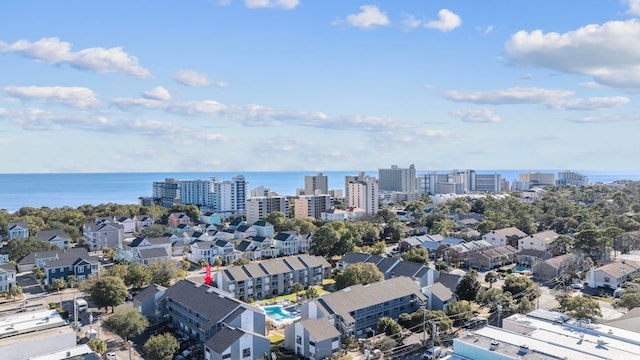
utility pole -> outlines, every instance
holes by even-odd
[[[426,345],[426,309],[424,308],[422,308],[423,312],[423,323],[422,321],[423,329],[423,342],[422,340],[423,345]]]
[[[498,327],[502,328],[501,316],[502,318],[502,305],[497,305],[498,321]]]
[[[436,322],[432,320],[430,320],[430,322],[432,326],[432,330],[433,346],[434,347],[436,346],[437,334],[437,329]]]
[[[73,306],[74,312],[74,326],[77,332],[78,326],[78,316],[77,301],[76,303],[77,297],[77,291],[75,291],[74,294]]]

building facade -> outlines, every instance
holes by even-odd
[[[415,167],[412,163],[408,169],[400,168],[396,165],[392,165],[391,168],[381,169],[378,170],[378,182],[380,191],[389,191],[412,192],[417,191],[416,178],[416,171]]]
[[[301,195],[294,200],[294,218],[299,219],[315,218],[320,219],[323,211],[325,211],[331,207],[331,200],[329,194],[318,194],[314,195]]]
[[[319,191],[320,194],[329,194],[328,187],[328,177],[319,172],[318,174],[310,176],[305,176],[304,179],[305,188],[304,193],[306,195],[311,195],[316,194],[316,191]]]

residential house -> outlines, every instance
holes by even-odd
[[[299,236],[294,232],[288,232],[279,232],[273,239],[274,246],[279,249],[279,253],[283,255],[288,256],[300,253],[300,247],[299,245],[300,241]]]
[[[240,225],[235,228],[234,233],[234,239],[246,239],[252,237],[257,236],[257,232],[256,229],[251,226],[245,225]]]
[[[427,297],[421,293],[420,288],[412,279],[405,277],[398,277],[366,285],[356,285],[325,295],[321,296],[306,303],[301,306],[301,320],[312,318],[320,319],[325,318],[344,336],[365,336],[372,331],[377,331],[378,320],[382,317],[389,317],[397,321],[401,314],[414,312],[426,304]],[[285,343],[291,343],[291,339],[285,339]]]
[[[134,233],[135,231],[136,233],[136,220],[130,217],[126,216],[120,216],[115,218],[115,222],[116,222],[122,225],[124,230],[124,236],[128,238],[132,237]]]
[[[149,237],[136,237],[131,243],[124,245],[124,251],[119,251],[119,258],[126,260],[131,260],[140,264],[148,264],[152,262],[166,262],[171,260],[172,256],[172,242],[169,236],[155,238]]]
[[[559,236],[555,231],[551,230],[547,230],[530,235],[523,238],[519,240],[518,247],[519,250],[528,249],[548,251],[548,252],[552,250],[552,244]]]
[[[254,236],[246,239],[251,241],[253,248],[260,251],[260,257],[264,259],[272,258],[276,257],[280,255],[279,250],[275,245],[272,239],[268,237],[260,236]]]
[[[426,308],[430,310],[445,310],[447,305],[451,302],[455,300],[455,289],[456,288],[452,289],[440,282],[436,282],[430,286],[425,288],[423,292],[427,298],[427,304]]]
[[[572,273],[578,271],[582,261],[579,256],[570,253],[567,254],[540,261],[533,264],[532,269],[533,276],[540,281],[548,281],[558,277],[562,276],[565,271],[568,271]]]
[[[160,304],[160,300],[167,288],[156,284],[152,284],[141,291],[133,297],[133,308],[138,310],[143,315],[153,324],[159,322],[162,318],[162,311]]]
[[[259,359],[266,353],[270,353],[269,340],[264,336],[265,332],[266,316],[263,310],[259,308],[234,299],[230,294],[213,287],[202,284],[197,284],[188,280],[182,280],[165,290],[160,299],[163,317],[168,321],[170,327],[196,341],[196,343],[204,345],[204,359]],[[235,330],[241,330],[240,334]]]
[[[492,246],[504,246],[509,245],[513,247],[518,248],[519,240],[527,236],[527,234],[515,227],[510,227],[501,229],[494,230],[482,236],[482,240],[489,242]]]
[[[124,242],[124,228],[121,224],[114,222],[110,222],[105,219],[96,219],[96,221],[92,223],[85,223],[83,226],[83,239],[85,243],[91,251],[101,250],[103,248],[109,248],[116,249]]]
[[[553,257],[553,256],[550,252],[542,250],[526,249],[522,249],[524,250],[519,251],[517,255],[517,264],[529,267],[541,261],[547,260]]]
[[[231,327],[226,325],[218,333],[204,344],[204,360],[211,360],[238,359],[266,359],[270,350],[270,343],[269,339],[265,337],[240,328]]]
[[[142,230],[155,224],[155,221],[148,215],[137,215],[134,217],[135,227],[135,231],[138,232],[142,231]]]
[[[614,289],[618,288],[632,276],[640,273],[640,264],[636,262],[628,260],[621,260],[604,265],[597,268],[592,268],[587,275],[586,281],[590,287],[595,288],[600,287]]]
[[[85,248],[75,248],[69,249],[40,252],[34,252],[26,256],[18,262],[18,271],[31,271],[35,265],[42,268],[45,274],[44,281],[45,285],[51,285],[55,279],[61,278],[68,282],[68,277],[72,275],[76,276],[76,281],[81,281],[93,276],[98,275],[100,270],[100,263],[97,257],[89,255]]]
[[[245,221],[240,218],[236,218],[230,222],[227,227],[229,229],[233,231],[235,231],[237,227],[243,225],[247,225],[247,223]]]
[[[224,264],[230,264],[242,257],[242,253],[236,251],[233,242],[222,240],[215,240],[211,241],[196,241],[190,245],[190,247],[185,257],[190,261],[197,264],[202,258],[210,264],[214,263],[216,257],[220,257]]]
[[[416,247],[427,248],[438,248],[433,246],[426,245],[430,243],[433,244],[440,244],[444,239],[443,235],[435,234],[431,235],[427,234],[422,234],[424,235],[411,236],[404,239],[399,242],[398,247],[400,251],[408,251],[412,248]],[[425,246],[422,245],[425,244]]]
[[[272,238],[273,237],[275,233],[274,226],[266,221],[262,220],[260,220],[253,223],[252,226],[256,231],[256,235],[266,237]]]
[[[475,268],[483,270],[488,270],[509,264],[514,264],[517,260],[518,249],[508,245],[506,246],[500,246],[489,248],[479,249],[479,250],[470,252],[467,261],[467,266],[470,268]]]
[[[407,261],[359,252],[351,252],[346,254],[337,262],[336,267],[339,270],[343,270],[351,264],[368,262],[374,264],[383,275],[384,279],[390,279],[396,277],[407,277],[415,281],[421,287],[429,286],[434,283],[438,276],[438,272],[431,268],[423,264],[414,262]]]
[[[12,287],[16,286],[16,277],[17,273],[15,264],[0,264],[0,293],[5,293],[9,291]]]
[[[199,221],[206,224],[221,225],[222,225],[222,220],[220,214],[217,213],[212,211],[201,211],[199,215]]]
[[[285,348],[293,351],[296,355],[311,359],[321,359],[330,358],[335,354],[341,350],[340,332],[329,322],[327,318],[310,318],[304,320],[298,321],[291,324],[285,328]]]
[[[486,240],[478,240],[454,245],[444,244],[436,250],[437,256],[441,256],[446,261],[453,264],[458,264],[459,266],[463,266],[467,264],[470,257],[476,252],[482,249],[487,249],[494,246]]]
[[[19,238],[23,238],[25,239],[29,237],[29,228],[27,222],[8,222],[7,227],[8,241],[13,240]]]
[[[147,265],[152,263],[157,262],[165,263],[171,260],[171,254],[166,252],[165,248],[151,248],[144,247],[140,248],[135,248],[133,251],[133,261],[140,264]]]
[[[71,239],[69,235],[62,230],[41,230],[36,234],[35,238],[38,240],[49,243],[51,245],[55,245],[60,249],[64,249],[69,247],[71,243]]]
[[[169,227],[173,229],[177,229],[180,224],[186,225],[190,225],[194,223],[192,221],[186,213],[182,212],[178,212],[176,213],[172,213],[168,216],[167,223]]]
[[[258,300],[269,297],[291,293],[291,284],[298,282],[305,287],[317,285],[321,285],[323,280],[331,277],[331,265],[321,256],[301,255],[272,259],[245,265],[228,267],[214,274],[214,280],[217,287],[233,294],[237,298],[243,301],[250,299]]]

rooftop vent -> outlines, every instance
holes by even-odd
[[[492,340],[490,346],[490,350],[496,350],[499,345],[499,342],[495,340]]]
[[[529,350],[529,346],[527,345],[520,345],[518,354],[527,354]]]

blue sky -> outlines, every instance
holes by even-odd
[[[640,0],[545,0],[531,1],[495,0],[382,0],[377,2],[344,0],[36,1],[0,2],[0,173],[74,172],[189,171],[370,170],[414,163],[418,169],[637,169],[640,74]]]

